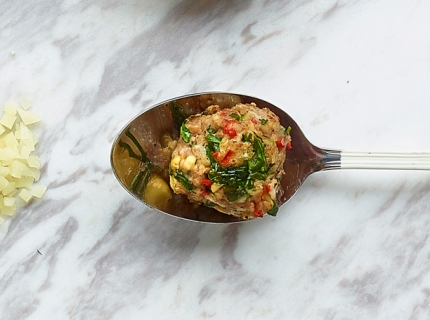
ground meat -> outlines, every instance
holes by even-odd
[[[262,217],[265,213],[276,214],[277,208],[276,197],[279,187],[279,182],[283,173],[283,165],[286,155],[286,150],[291,148],[291,138],[289,134],[289,130],[281,126],[278,117],[267,108],[260,109],[254,104],[239,104],[231,108],[222,110],[217,105],[211,106],[203,113],[190,116],[181,126],[181,136],[173,152],[169,168],[171,187],[176,194],[186,194],[190,201],[200,203],[212,207],[221,212],[244,218]]]

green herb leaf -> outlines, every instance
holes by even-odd
[[[229,167],[222,167],[219,165],[213,165],[210,170],[208,174],[208,178],[212,181],[221,185],[224,186],[224,192],[226,196],[229,201],[236,201],[241,197],[247,194],[248,187],[249,185],[248,181],[249,175],[248,169],[246,164],[236,167],[231,166]]]
[[[148,158],[146,153],[140,144],[135,137],[130,131],[131,130],[127,130],[125,134],[126,134],[126,136],[130,138],[130,140],[134,143],[136,147],[139,151],[141,153],[141,157],[143,162],[148,163],[150,162]]]
[[[205,136],[206,141],[208,141],[208,145],[209,145],[211,151],[215,152],[219,151],[219,146],[221,142],[221,139],[212,134],[209,134]]]
[[[290,134],[291,130],[292,130],[291,126],[288,126],[286,130],[285,128],[285,132],[287,135]]]
[[[214,134],[219,130],[214,129],[211,125],[207,128],[208,133],[213,134]]]
[[[139,189],[137,193],[141,196],[146,187],[148,183],[149,179],[151,175],[151,170],[147,170],[143,178]]]
[[[146,166],[145,168],[141,169],[136,175],[133,179],[130,187],[133,192],[135,192],[143,175],[148,169]]]
[[[154,169],[162,171],[162,168],[158,165],[151,162],[148,157],[146,153],[134,135],[128,129],[125,133],[127,137],[131,140],[138,150],[141,155],[136,154],[130,145],[121,140],[119,142],[119,146],[123,148],[128,151],[130,157],[134,158],[142,162],[144,166],[135,176],[132,181],[130,185],[130,189],[135,193],[141,196],[147,185],[150,178],[151,174]]]
[[[215,152],[214,148],[213,150],[213,145],[209,144],[205,147],[206,152],[206,156],[207,156],[211,164],[211,168],[215,170],[217,170],[217,169],[220,165],[217,163],[212,154],[212,152]]]
[[[219,138],[212,134],[208,134],[205,138],[208,142],[217,143],[217,144],[221,143],[222,139]]]
[[[246,190],[244,189],[226,189],[225,192],[226,197],[227,195],[227,200],[232,202],[235,201],[239,200],[239,199],[248,194]]]
[[[177,169],[175,173],[175,174],[171,171],[173,170],[169,170],[170,175],[172,176],[179,182],[183,185],[188,192],[194,193],[193,188],[194,190],[194,186],[191,182],[180,169]]]
[[[251,173],[263,173],[267,172],[267,166],[266,157],[264,151],[265,146],[262,140],[258,135],[254,135],[253,146],[254,151],[254,155],[251,160],[250,158],[249,165],[249,169]]]
[[[244,120],[245,116],[246,115],[242,115],[237,113],[233,113],[229,115],[231,116],[230,117],[240,122]]]
[[[260,180],[264,180],[267,179],[268,175],[268,172],[254,172],[249,175],[254,179]]]
[[[119,146],[127,150],[129,154],[129,156],[138,160],[143,161],[142,157],[136,154],[132,149],[130,145],[126,143],[121,140],[119,142]]]
[[[247,134],[246,133],[242,135],[242,142],[248,142],[252,143],[253,139],[252,140],[252,135],[251,133]]]
[[[277,204],[275,200],[272,207],[268,212],[267,210],[267,214],[268,214],[272,216],[276,216],[279,209],[278,205]]]
[[[259,119],[260,123],[263,125],[264,125],[269,121],[266,119]]]
[[[249,191],[254,188],[254,183],[255,179],[262,180],[268,179],[268,170],[272,167],[267,165],[266,158],[264,151],[265,146],[261,138],[257,135],[250,134],[242,136],[242,139],[246,139],[253,144],[254,154],[252,158],[238,166],[234,166],[222,167],[214,158],[212,154],[215,145],[212,141],[213,137],[206,136],[206,140],[210,143],[206,146],[206,154],[210,161],[211,167],[208,173],[208,178],[212,181],[224,187],[224,193],[229,201],[235,201],[244,196],[248,195]]]
[[[205,201],[203,204],[208,207],[212,207],[216,206],[216,203],[209,201]]]
[[[189,129],[185,126],[185,122],[181,124],[180,131],[183,140],[187,143],[189,143],[191,139],[192,135]]]
[[[179,128],[188,116],[187,113],[182,105],[175,100],[170,103],[170,108],[173,118],[174,121],[177,127],[178,128]]]

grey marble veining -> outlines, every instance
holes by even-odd
[[[430,1],[367,0],[363,1],[225,1],[157,0],[97,1],[69,0],[28,2],[19,0],[0,2],[0,105],[25,95],[32,103],[32,110],[44,119],[34,132],[39,140],[37,150],[43,164],[41,182],[49,187],[45,196],[26,207],[0,225],[0,319],[428,319],[430,315],[430,172],[340,170],[315,174],[308,179],[293,199],[280,209],[278,217],[231,225],[207,225],[174,219],[146,207],[134,200],[116,181],[110,167],[110,147],[115,137],[128,120],[156,103],[180,95],[201,91],[228,91],[253,95],[274,103],[292,115],[312,142],[321,147],[373,151],[429,151],[430,77]]]

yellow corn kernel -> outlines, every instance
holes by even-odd
[[[196,157],[193,155],[188,155],[184,162],[183,160],[182,167],[182,169],[186,171],[188,171],[192,170],[196,162]]]
[[[219,190],[222,186],[220,184],[214,183],[211,185],[211,191],[214,193]]]
[[[181,158],[178,154],[177,156],[176,156],[172,159],[170,164],[171,168],[175,170],[178,169],[179,169],[179,165]]]

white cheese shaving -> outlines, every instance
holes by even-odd
[[[39,186],[34,186],[31,192],[31,193],[34,197],[41,198],[44,194],[46,192],[47,188],[46,186],[38,185]]]
[[[26,189],[21,189],[21,191],[19,193],[19,197],[26,202],[30,202],[28,201],[32,198],[32,194]]]
[[[18,112],[21,118],[22,122],[26,125],[32,124],[40,121],[41,120],[40,117],[28,111],[22,109],[18,109]]]
[[[0,118],[0,215],[11,216],[15,215],[19,198],[25,203],[29,203],[33,197],[41,198],[47,190],[46,186],[38,185],[33,184],[40,179],[40,168],[41,164],[38,156],[34,154],[35,148],[37,141],[33,134],[28,126],[41,121],[40,117],[31,112],[27,111],[31,105],[30,101],[23,96],[19,101],[21,108],[10,102],[5,103],[3,115]],[[5,220],[0,216],[0,224]]]
[[[21,97],[19,100],[19,101],[21,105],[24,110],[28,110],[31,105],[30,101],[25,97]]]

